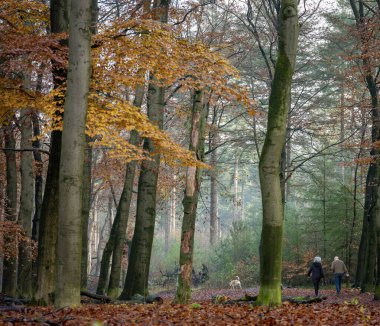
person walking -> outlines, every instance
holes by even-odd
[[[312,265],[310,267],[307,275],[309,276],[311,275],[312,280],[314,288],[315,294],[317,297],[319,294],[319,284],[322,278],[324,278],[324,274],[323,269],[321,263],[321,257],[317,256],[316,256],[313,261]]]
[[[343,261],[338,258],[340,257],[336,256],[335,255],[334,260],[331,265],[331,271],[332,271],[334,275],[334,279],[336,288],[336,292],[339,296],[341,289],[342,278],[345,273],[346,277],[348,277],[349,276],[348,271]]]

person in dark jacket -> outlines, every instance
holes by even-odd
[[[324,274],[321,263],[321,257],[317,256],[316,256],[313,261],[312,265],[310,267],[307,275],[309,276],[311,275],[312,280],[314,287],[316,297],[317,295],[318,297],[319,288],[319,284],[322,278],[324,278]]]

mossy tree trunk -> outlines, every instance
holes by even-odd
[[[6,180],[7,184],[6,191],[5,220],[16,222],[17,202],[17,178],[16,155],[14,150],[16,145],[13,128],[13,122],[9,118],[8,125],[4,130],[4,134],[5,140],[4,145],[8,150],[4,150],[6,158]],[[17,252],[17,247],[15,234],[3,234],[4,242],[9,244],[9,248],[13,251],[14,256],[8,257],[4,257],[3,266],[2,293],[15,297],[16,296],[17,278],[17,260],[15,256]]]
[[[184,212],[181,235],[180,256],[180,270],[178,278],[178,285],[175,300],[178,303],[188,303],[191,298],[191,287],[194,245],[194,241],[196,214],[198,202],[198,198],[201,184],[201,169],[197,167],[191,166],[187,168],[185,191],[183,202]],[[192,120],[190,138],[189,150],[194,152],[195,157],[200,161],[204,161],[204,137],[206,114],[206,106],[204,102],[204,92],[198,89],[193,96],[193,101]]]
[[[92,0],[78,0],[70,2],[69,17],[69,60],[67,80],[67,88],[65,100],[65,109],[63,125],[61,158],[59,182],[59,210],[57,248],[57,269],[55,307],[76,306],[80,305],[81,267],[82,245],[82,193],[86,119],[88,102],[88,97],[91,68],[91,53],[90,49],[91,43],[91,26]]]
[[[41,209],[39,225],[38,242],[37,281],[37,286],[36,301],[42,304],[52,304],[55,290],[56,264],[56,251],[58,220],[59,182],[59,169],[61,157],[61,148],[62,132],[59,130],[52,130],[50,138],[50,153],[44,193]],[[67,32],[68,25],[67,8],[67,0],[50,0],[50,9],[51,33],[60,33]],[[52,70],[54,87],[58,88],[65,82],[67,71],[60,63],[52,62]],[[57,106],[61,106],[65,94],[60,93],[56,98]],[[63,117],[58,108],[55,114],[55,120],[59,120]]]
[[[20,207],[18,222],[21,226],[26,236],[31,237],[32,229],[32,220],[34,204],[34,186],[33,163],[33,153],[30,151],[22,151],[21,154],[20,166],[21,174],[21,184]],[[32,298],[32,254],[31,250],[25,242],[21,242],[19,245],[18,268],[18,294],[26,298]],[[21,130],[21,149],[27,148],[31,148],[32,132],[32,128],[31,113],[29,109],[23,109],[20,114]]]
[[[263,212],[263,223],[260,262],[260,289],[257,302],[262,305],[281,305],[282,244],[283,238],[283,222],[284,210],[280,180],[280,168],[281,154],[285,143],[288,112],[292,78],[294,70],[299,31],[297,1],[293,0],[282,0],[280,10],[279,45],[274,77],[269,100],[269,106],[267,132],[260,159],[259,167]]]

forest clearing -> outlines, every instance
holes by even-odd
[[[113,324],[246,325],[380,325],[380,115],[379,100],[380,78],[380,1],[369,0],[5,0],[0,1],[0,240],[0,324],[105,325]]]

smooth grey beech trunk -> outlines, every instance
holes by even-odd
[[[259,167],[263,212],[263,225],[261,239],[260,272],[260,288],[257,302],[261,305],[280,305],[282,301],[281,292],[282,252],[284,208],[280,180],[281,166],[280,168],[281,156],[285,142],[287,120],[292,79],[295,63],[299,31],[297,6],[299,1],[293,0],[281,0],[280,14],[279,39],[278,51],[273,82],[270,93],[267,131],[259,163]]]
[[[82,246],[82,195],[85,134],[89,86],[91,70],[91,28],[92,0],[77,0],[70,2],[69,17],[69,59],[67,79],[67,88],[65,100],[65,108],[63,124],[61,157],[59,181],[59,208],[57,250],[57,270],[55,304],[56,308],[68,306],[72,307],[80,305],[81,266]]]
[[[87,287],[88,273],[89,238],[88,236],[89,230],[89,218],[91,206],[92,184],[91,182],[92,178],[92,147],[90,143],[94,140],[86,135],[86,142],[85,157],[83,171],[83,184],[82,207],[82,258],[81,281],[81,288],[85,291]],[[98,14],[99,10],[97,0],[92,0],[91,13],[91,20],[90,31],[94,36],[97,32],[97,28]]]
[[[191,289],[194,243],[196,215],[197,211],[199,193],[201,184],[202,173],[202,169],[190,165],[187,169],[185,189],[183,204],[184,212],[182,225],[179,263],[180,267],[180,271],[178,277],[178,285],[175,300],[176,303],[188,303],[191,298]],[[189,150],[193,152],[196,159],[204,162],[204,149],[205,137],[204,137],[207,108],[205,104],[203,91],[198,90],[194,92],[193,100],[192,117]]]
[[[54,298],[56,270],[56,251],[58,220],[59,182],[59,170],[61,154],[61,146],[62,132],[59,130],[52,130],[50,138],[50,153],[44,193],[41,209],[39,225],[38,240],[37,277],[37,291],[35,297],[36,301],[40,304],[52,304]],[[50,0],[50,9],[51,33],[60,33],[67,32],[68,25],[67,8],[67,0]],[[52,68],[54,87],[57,88],[63,84],[66,78],[67,70],[58,63],[53,61]],[[64,94],[60,93],[56,99],[58,103],[63,102]],[[58,109],[54,116],[61,119],[62,116]],[[59,106],[63,104],[57,104]]]
[[[20,166],[21,174],[21,183],[20,206],[18,221],[22,228],[26,236],[31,237],[32,233],[32,220],[34,204],[34,185],[33,162],[33,153],[30,151],[22,151],[21,154]],[[32,254],[31,250],[25,242],[21,242],[19,245],[18,268],[18,294],[26,298],[32,298]],[[27,148],[31,148],[32,144],[32,126],[31,113],[29,109],[22,109],[20,113],[21,131],[21,149]]]
[[[14,222],[16,221],[17,205],[17,179],[16,156],[14,149],[16,144],[14,135],[12,119],[9,119],[7,128],[4,127],[5,147],[11,150],[5,150],[6,162],[6,180],[7,184],[6,191],[6,196],[5,219]],[[3,266],[2,293],[14,297],[16,296],[17,278],[17,261],[16,257],[4,257]],[[14,234],[3,234],[4,242],[10,244],[10,247],[14,253],[18,252]]]

